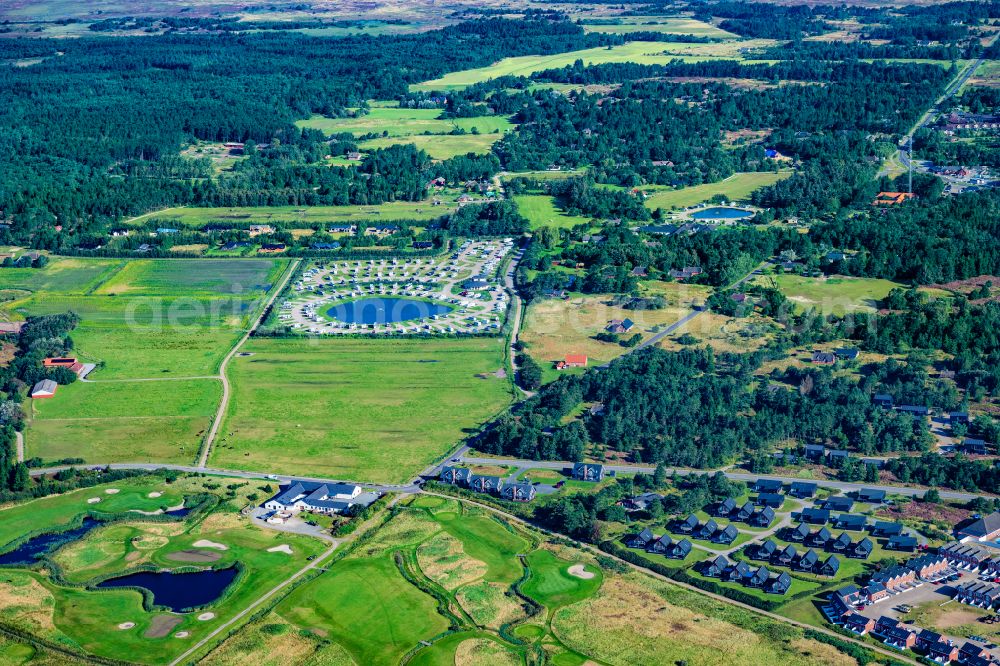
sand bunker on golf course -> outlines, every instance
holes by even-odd
[[[196,548],[211,548],[224,551],[229,549],[226,545],[208,540],[203,539],[196,542],[192,545]]]
[[[200,621],[207,621],[213,619],[216,615],[212,612],[206,612],[199,615],[197,619]]]
[[[215,562],[222,558],[220,553],[205,550],[193,549],[189,549],[166,554],[166,558],[175,561],[190,563],[204,563]]]
[[[267,549],[267,552],[279,552],[291,555],[293,552],[291,548],[288,544],[282,544]]]
[[[116,494],[120,492],[120,489],[112,488],[110,488],[105,490],[106,495],[107,494]]]
[[[568,568],[568,573],[572,576],[585,580],[594,578],[596,574],[586,571],[583,564],[577,564]]]
[[[174,615],[160,615],[153,618],[150,626],[143,635],[147,638],[161,638],[167,636],[177,625],[181,623],[182,618]]]
[[[148,495],[149,498],[157,498],[163,495],[161,494],[163,493],[154,491],[155,492],[150,492]]]
[[[127,630],[135,627],[135,623],[133,622],[124,622],[117,625],[117,626],[119,630]]]
[[[93,497],[95,498],[89,498],[87,501],[88,504],[92,504],[99,503],[102,499],[98,497]]]
[[[189,636],[189,632],[185,631],[180,631],[176,633],[175,632],[174,637],[177,638],[181,639],[186,638]]]

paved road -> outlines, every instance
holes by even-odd
[[[553,461],[538,461],[515,459],[476,457],[464,455],[460,458],[463,463],[490,465],[506,465],[522,469],[547,469],[560,470],[572,467],[573,462]],[[834,480],[823,480],[809,479],[821,487],[833,489],[845,493],[856,491],[865,488],[883,489],[889,493],[920,497],[925,493],[927,489],[898,486],[842,482]],[[781,480],[784,484],[805,480],[798,477],[790,477],[766,474],[754,474],[727,470],[721,470],[727,478],[743,481],[754,481],[760,478]],[[617,465],[613,464],[606,464],[604,469],[618,473],[652,473],[656,466],[636,464]],[[986,494],[939,490],[941,497],[945,499],[969,500],[979,497],[992,497]],[[667,468],[667,474],[671,475],[675,472],[679,475],[713,473],[717,470],[697,470],[678,468]]]
[[[205,468],[213,444],[226,413],[231,392],[230,384],[226,374],[226,369],[229,362],[235,355],[239,349],[257,329],[268,311],[275,301],[283,291],[288,282],[301,263],[302,259],[297,259],[292,263],[279,284],[275,285],[273,292],[258,316],[246,332],[231,349],[221,362],[217,379],[221,380],[223,387],[223,394],[217,411],[208,434],[205,439],[198,460],[198,468]]]
[[[204,467],[191,465],[148,463],[113,463],[105,464],[60,465],[42,468],[34,468],[29,470],[30,475],[35,476],[54,473],[72,468],[95,470],[107,469],[118,470],[144,470],[148,471],[163,470],[237,478],[259,480],[269,480],[282,484],[286,484],[293,480],[321,483],[335,483],[356,484],[368,491],[374,491],[404,493],[414,493],[420,490],[416,483],[400,484],[382,484],[360,483],[349,480],[295,475],[273,474],[261,472]]]
[[[946,88],[942,96],[935,101],[934,105],[923,114],[918,122],[900,142],[900,149],[898,153],[898,158],[904,169],[908,170],[910,166],[911,147],[913,134],[919,129],[929,124],[932,118],[936,117],[936,112],[941,106],[958,92],[972,76],[975,72],[987,59],[983,54],[958,75]],[[914,164],[914,169],[918,166]]]

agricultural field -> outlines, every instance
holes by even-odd
[[[127,479],[16,505],[0,511],[0,542],[6,543],[29,532],[40,533],[62,529],[89,513],[99,518],[130,511],[160,512],[162,508],[184,502],[187,497],[217,494],[223,503],[183,518],[164,520],[142,515],[101,525],[48,553],[45,568],[4,568],[0,573],[0,614],[14,626],[75,651],[144,664],[167,664],[234,616],[260,596],[305,566],[308,560],[322,553],[327,545],[315,538],[261,529],[238,514],[238,508],[263,491],[264,483],[241,481],[224,489],[219,481],[188,476],[168,484],[159,475]],[[145,606],[142,594],[134,589],[91,590],[91,584],[141,568],[156,571],[184,566],[198,570],[230,568],[237,565],[243,570],[215,599],[189,612],[165,612],[162,606]]]
[[[45,269],[16,269],[0,272],[0,289],[12,288],[30,291],[17,300],[2,304],[2,309],[14,320],[28,315],[76,312],[82,320],[72,334],[79,360],[99,364],[92,379],[128,379],[162,377],[194,377],[215,374],[220,361],[261,304],[265,294],[287,266],[286,261],[269,259],[239,260],[85,260],[54,258]],[[21,271],[32,271],[38,275],[26,275]]]
[[[32,400],[26,434],[26,456],[52,460],[81,457],[89,463],[142,462],[153,461],[160,462],[189,463],[197,457],[203,434],[209,426],[222,394],[221,381],[207,378],[186,380],[82,382],[60,387],[54,399]]]
[[[611,304],[612,295],[594,295],[572,294],[568,300],[554,299],[537,300],[528,307],[520,336],[528,352],[542,367],[545,380],[550,381],[559,376],[559,371],[552,369],[553,363],[568,354],[587,354],[591,366],[606,363],[630,350],[617,344],[597,340],[593,337],[604,330],[612,319],[632,319],[636,328],[620,337],[627,338],[639,332],[646,340],[663,327],[675,323],[686,314],[692,301],[703,302],[710,292],[709,288],[679,283],[643,283],[644,294],[656,293],[667,299],[667,307],[660,310],[628,310]]]
[[[790,274],[757,277],[757,283],[769,285],[773,282],[798,310],[814,308],[825,314],[840,315],[851,312],[874,312],[877,306],[877,302],[887,296],[890,290],[904,286],[887,280],[871,278],[856,278],[843,276],[821,277],[813,278]]]
[[[691,35],[716,39],[739,39],[739,36],[707,23],[694,19],[679,17],[643,16],[617,17],[609,19],[606,23],[594,18],[584,24],[585,31],[626,35],[637,32],[655,32],[667,35]]]
[[[258,654],[265,664],[276,663],[268,654],[287,654],[283,663],[318,663],[316,649],[330,650],[331,664],[396,663],[402,660],[422,666],[489,663],[514,666],[544,653],[553,664],[604,663],[618,665],[645,663],[717,663],[722,658],[738,663],[846,666],[855,662],[833,648],[806,638],[801,631],[641,574],[609,570],[587,552],[546,541],[534,531],[463,502],[427,495],[409,499],[372,537],[357,546],[318,577],[299,586],[267,616],[245,627],[208,655],[205,663],[221,666]],[[509,643],[498,631],[503,623],[522,643]]]
[[[685,208],[704,203],[716,196],[722,195],[732,202],[746,201],[755,190],[771,185],[791,175],[791,171],[761,172],[738,173],[718,182],[676,189],[642,188],[649,195],[645,200],[646,207],[652,210],[659,208],[666,210]]]
[[[508,119],[497,116],[487,116],[471,118],[440,118],[441,109],[415,109],[381,106],[375,106],[367,113],[356,117],[334,118],[315,116],[298,122],[298,126],[318,129],[326,133],[350,133],[358,137],[377,135],[358,144],[359,150],[374,150],[400,144],[411,144],[427,153],[432,158],[442,160],[469,153],[484,154],[506,133],[515,128]]]
[[[164,209],[151,214],[130,220],[127,224],[140,225],[153,218],[159,223],[197,229],[211,223],[221,223],[236,226],[255,224],[270,224],[279,226],[370,222],[415,221],[430,221],[454,211],[458,206],[454,203],[460,192],[436,194],[441,201],[441,205],[435,206],[429,201],[415,202],[399,201],[373,205],[319,206],[308,207],[298,206],[226,207],[179,207]]]
[[[4,317],[17,320],[29,315],[76,312],[81,322],[72,332],[74,354],[83,362],[97,365],[85,381],[62,387],[55,398],[28,404],[29,426],[25,434],[27,455],[51,460],[79,456],[91,462],[151,461],[190,462],[221,396],[221,385],[215,377],[221,360],[257,312],[268,290],[288,264],[278,260],[84,260],[55,258],[43,269],[10,269],[0,274],[0,288],[18,289],[16,300],[3,303]]]
[[[234,394],[221,432],[225,435],[214,445],[211,464],[255,470],[306,474],[373,482],[401,482],[411,478],[477,427],[508,405],[512,397],[510,382],[502,371],[506,360],[502,338],[471,338],[467,339],[323,339],[317,340],[255,339],[248,342],[228,368]]]
[[[297,126],[320,130],[327,134],[350,133],[358,137],[373,134],[384,135],[390,137],[405,137],[424,134],[447,135],[456,130],[468,132],[477,131],[482,134],[503,133],[513,130],[514,126],[508,119],[497,116],[484,116],[472,118],[440,118],[442,109],[416,109],[393,107],[375,106],[368,113],[354,117],[332,118],[314,116],[308,119],[297,121]]]
[[[545,70],[569,66],[581,59],[585,66],[598,64],[630,62],[640,64],[666,64],[673,60],[678,59],[688,62],[698,62],[722,59],[744,60],[741,49],[752,49],[775,45],[775,41],[759,39],[717,43],[697,44],[678,42],[628,42],[618,46],[593,48],[552,55],[540,55],[509,57],[487,67],[454,72],[437,79],[409,86],[412,91],[443,91],[461,88],[505,75],[518,76],[529,76]]]
[[[544,226],[568,229],[581,224],[588,224],[592,221],[590,217],[569,215],[557,207],[552,196],[541,194],[523,194],[512,197],[520,213],[529,220],[532,230]]]

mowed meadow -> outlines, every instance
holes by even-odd
[[[488,154],[492,145],[501,139],[503,134],[515,128],[508,118],[497,116],[483,116],[468,118],[442,118],[440,109],[415,109],[395,107],[376,102],[372,108],[353,117],[328,118],[321,116],[314,116],[297,122],[297,126],[321,130],[327,134],[350,133],[359,138],[368,138],[357,145],[362,151],[379,149],[398,144],[411,144],[424,151],[432,158],[442,160],[469,153]]]
[[[86,381],[61,387],[54,398],[27,403],[26,456],[54,460],[81,457],[89,463],[136,461],[191,462],[221,398],[221,383],[217,377],[220,362],[262,307],[263,301],[288,264],[282,260],[120,260],[53,258],[44,269],[4,269],[0,274],[0,292],[12,297],[0,306],[4,317],[14,320],[33,315],[75,312],[81,317],[78,327],[71,333],[75,355],[83,362],[97,365]]]
[[[234,390],[228,412],[209,465],[376,482],[401,482],[409,479],[510,403],[513,389],[505,373],[504,341],[499,338],[471,338],[463,339],[251,339],[228,367]]]

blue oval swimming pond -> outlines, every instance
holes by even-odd
[[[218,599],[239,573],[235,567],[223,569],[184,573],[162,572],[141,572],[106,580],[98,584],[97,588],[140,587],[148,590],[153,594],[153,604],[167,607],[176,612],[208,604]]]
[[[748,218],[754,215],[753,211],[743,209],[728,207],[711,207],[695,212],[690,215],[691,219],[708,220],[723,220]]]
[[[433,316],[446,314],[452,311],[452,307],[442,304],[412,299],[392,297],[388,298],[365,298],[338,304],[327,310],[327,315],[344,323],[369,325],[374,324],[387,324],[428,318]]]

